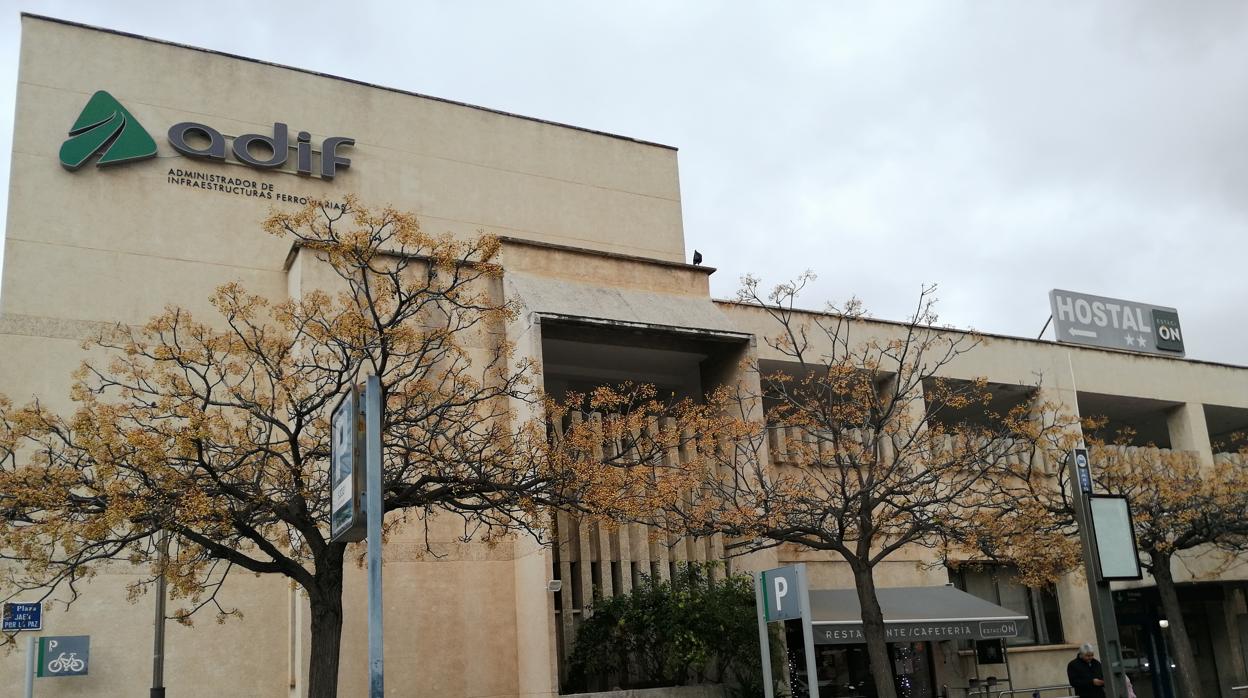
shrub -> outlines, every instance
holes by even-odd
[[[719,581],[712,580],[707,564],[687,564],[679,566],[672,581],[659,580],[646,576],[626,595],[596,600],[590,616],[580,625],[570,664],[569,681],[571,690],[587,690],[690,685],[717,680],[729,685],[730,691],[741,696],[761,695],[761,672],[753,583],[748,575],[733,575]]]

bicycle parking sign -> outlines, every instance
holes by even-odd
[[[89,652],[89,636],[47,636],[39,638],[39,644],[37,666],[37,677],[79,676],[88,674]]]

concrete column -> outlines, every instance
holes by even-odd
[[[701,379],[703,390],[708,392],[722,385],[741,392],[744,401],[739,405],[741,413],[733,415],[742,419],[761,420],[765,418],[762,399],[762,378],[758,369],[757,337],[752,337],[716,361],[705,362],[702,368]],[[749,572],[773,568],[782,564],[776,547],[765,550],[725,560],[724,571],[729,574]],[[721,535],[715,535],[709,543],[711,556],[722,557],[729,541],[725,541]],[[771,460],[768,440],[764,437],[760,443],[757,458],[771,469],[776,465]]]
[[[927,408],[925,400],[924,386],[920,382],[910,387],[907,393],[899,396],[901,412],[896,418],[906,420],[907,425],[903,432],[917,434],[921,439],[926,430],[926,418]],[[885,399],[898,389],[898,376],[893,376],[877,387],[881,398]],[[883,457],[887,463],[896,455],[893,443],[886,438],[881,441],[883,445],[882,452]]]
[[[527,536],[519,536],[515,542],[516,556],[514,562],[517,664],[517,690],[519,696],[546,696],[558,693],[557,647],[555,641],[554,594],[548,590],[547,585],[552,576],[552,551]],[[563,593],[571,594],[571,585],[565,580]]]
[[[516,538],[513,570],[517,658],[516,687],[519,696],[543,696],[557,695],[559,688],[559,653],[553,592],[548,591],[547,584],[554,576],[552,550],[521,534]],[[514,344],[514,360],[529,359],[541,366],[541,327],[539,318],[526,308],[504,328],[506,339]],[[517,425],[541,416],[541,406],[513,399],[510,405]],[[572,593],[573,580],[565,573],[562,579],[563,587],[565,633],[568,627],[568,599]],[[501,290],[506,298],[523,301],[505,281]],[[588,556],[581,556],[582,569],[588,574],[589,562]],[[560,530],[560,536],[570,536],[570,531]],[[585,586],[587,603],[590,587]],[[564,571],[569,570],[564,556]],[[561,521],[568,522],[571,517],[562,517]]]
[[[1096,642],[1095,626],[1087,586],[1081,569],[1064,576],[1055,586],[1062,622],[1064,640],[1069,644]],[[1070,434],[1082,442],[1082,431],[1077,422],[1081,416],[1070,366],[1063,360],[1044,376],[1044,380],[1037,389],[1036,399],[1032,409],[1032,419],[1074,419],[1075,423]],[[1065,464],[1057,454],[1051,454],[1046,462],[1037,464],[1044,472],[1057,476]]]
[[[1213,467],[1213,455],[1203,405],[1199,403],[1188,402],[1173,408],[1167,415],[1167,419],[1172,449],[1195,452],[1202,467]]]

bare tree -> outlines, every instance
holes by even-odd
[[[743,368],[758,375],[760,389],[743,384],[718,388],[700,406],[685,402],[676,410],[648,401],[630,424],[624,416],[606,422],[621,447],[594,450],[603,428],[587,422],[575,445],[586,471],[597,461],[617,482],[617,514],[687,536],[726,535],[729,556],[786,544],[835,554],[849,566],[855,580],[876,691],[883,697],[895,696],[883,616],[876,589],[876,568],[908,547],[936,549],[938,558],[956,555],[1008,559],[1019,566],[1021,579],[1037,584],[1051,581],[1078,562],[1078,548],[1070,537],[1056,478],[1045,466],[1047,458],[1070,447],[1074,422],[1036,399],[995,411],[986,380],[956,381],[943,377],[947,366],[982,343],[980,336],[937,328],[931,287],[923,289],[915,313],[907,322],[868,327],[856,302],[824,314],[796,312],[794,303],[810,274],[761,296],[757,281],[747,277],[739,299],[767,314],[777,328],[766,344],[786,361],[779,370],[762,370],[756,361]],[[591,409],[620,402],[622,414],[633,408],[628,389],[596,391]],[[617,470],[641,466],[646,477],[624,477]],[[664,456],[674,448],[693,454],[677,459]]]
[[[0,400],[0,556],[17,563],[3,566],[0,596],[38,588],[48,600],[61,588],[72,602],[101,562],[118,559],[149,567],[151,576],[136,583],[136,594],[160,574],[168,578],[172,595],[187,602],[173,617],[186,623],[203,607],[229,616],[216,597],[233,570],[286,576],[306,592],[311,608],[310,696],[324,698],[337,692],[345,544],[329,542],[329,411],[348,387],[370,373],[380,377],[384,395],[384,510],[460,516],[464,537],[480,539],[533,528],[565,480],[543,467],[544,430],[517,417],[514,410],[537,399],[529,363],[516,360],[498,332],[515,311],[499,299],[498,241],[490,236],[464,240],[426,235],[412,215],[389,209],[371,210],[350,199],[343,207],[314,203],[295,213],[274,213],[263,226],[313,253],[334,272],[340,290],[311,291],[277,303],[228,283],[211,298],[219,316],[206,323],[173,306],[139,329],[120,327],[92,343],[112,355],[108,363],[89,362],[76,376],[73,414],[56,415],[37,402],[21,408]],[[169,532],[175,544],[163,568],[158,568],[154,534]]]

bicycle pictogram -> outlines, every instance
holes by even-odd
[[[45,636],[38,639],[38,656],[36,664],[38,677],[58,677],[83,676],[88,673],[90,662],[90,636]]]
[[[81,659],[77,658],[77,653],[73,652],[68,653],[62,652],[58,656],[47,663],[47,669],[49,673],[80,672],[85,666],[85,662]]]

